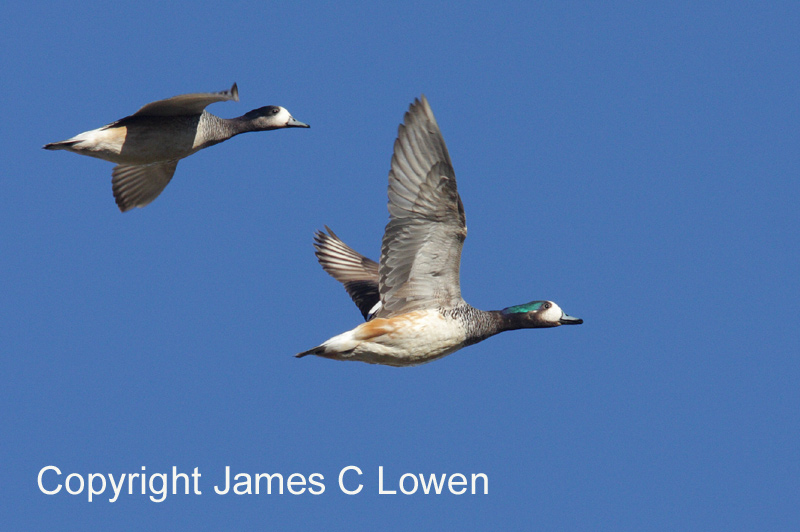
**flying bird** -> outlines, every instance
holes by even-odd
[[[310,126],[294,119],[285,108],[278,106],[265,106],[251,111],[240,117],[228,119],[218,117],[204,110],[212,103],[239,99],[235,82],[230,90],[210,93],[185,94],[147,104],[131,115],[97,129],[85,132],[63,141],[46,144],[43,148],[49,150],[65,150],[109,161],[117,164],[112,171],[112,191],[119,209],[124,212],[136,207],[143,207],[153,201],[169,183],[180,160],[200,150],[227,140],[236,135],[247,132]]]
[[[315,234],[316,255],[324,270],[341,282],[367,321],[296,356],[314,355],[337,360],[350,360],[394,366],[411,366],[430,362],[504,331],[526,328],[542,328],[579,324],[584,320],[567,315],[555,302],[541,300],[494,311],[482,311],[471,306],[461,298],[459,272],[462,247],[467,234],[465,212],[457,188],[454,170],[443,137],[430,107],[424,95],[410,106],[395,142],[389,175],[388,206],[390,217],[382,240],[380,262],[376,263],[353,250],[328,228]]]

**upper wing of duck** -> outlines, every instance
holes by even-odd
[[[210,104],[223,101],[239,101],[237,85],[234,83],[230,90],[208,93],[197,93],[181,95],[170,98],[149,103],[144,106],[131,116],[171,116],[194,115],[199,114]]]
[[[448,308],[461,303],[459,276],[461,251],[467,233],[464,208],[457,190],[454,170],[443,138],[427,100],[423,96],[411,105],[399,130],[392,157],[388,191],[390,219],[383,238],[379,270],[382,307],[377,316],[384,318],[415,310],[440,307]]]
[[[370,314],[375,312],[374,308],[380,299],[378,288],[379,280],[379,267],[377,263],[355,251],[344,243],[331,229],[326,226],[327,233],[320,231],[316,232],[314,245],[319,263],[327,273],[343,284],[346,290],[366,320]]]

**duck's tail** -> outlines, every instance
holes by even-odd
[[[304,352],[299,353],[294,356],[297,358],[301,358],[308,355],[322,355],[325,351],[325,346],[321,345]]]
[[[74,140],[66,140],[58,142],[50,143],[43,146],[43,149],[50,150],[56,150],[69,149],[79,142]]]

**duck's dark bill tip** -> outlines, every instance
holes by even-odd
[[[583,319],[577,318],[570,316],[565,315],[558,321],[563,325],[574,325],[581,324],[583,323]]]

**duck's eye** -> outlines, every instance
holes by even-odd
[[[551,308],[551,304],[548,302],[549,303],[545,303],[543,306],[544,309],[548,309]]]
[[[279,113],[279,109],[278,108],[274,108],[272,111],[272,114],[277,114]]]

